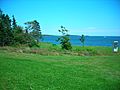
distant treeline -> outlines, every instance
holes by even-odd
[[[31,47],[32,46],[37,45],[37,42],[38,44],[40,38],[42,38],[41,30],[40,27],[39,22],[35,20],[26,22],[27,23],[23,23],[27,26],[25,28],[21,27],[22,26],[17,25],[16,20],[14,16],[13,15],[11,20],[9,16],[9,15],[3,13],[1,9],[0,12],[0,46],[5,46],[14,45],[23,44],[27,45]]]

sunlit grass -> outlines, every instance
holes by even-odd
[[[36,54],[32,54],[16,53],[0,52],[0,90],[120,90],[120,56],[43,56]]]

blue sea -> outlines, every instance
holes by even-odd
[[[119,43],[119,47],[120,45],[120,36],[85,36],[85,46],[112,46],[113,45],[113,41],[118,41]],[[55,40],[59,39],[57,38],[61,36],[43,36],[43,38],[42,42],[49,42],[54,44],[58,44],[60,43]],[[72,45],[79,46],[81,46],[82,45],[80,41],[80,36],[75,35],[71,35],[70,37],[70,41]]]

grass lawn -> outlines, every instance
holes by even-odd
[[[35,54],[28,54],[22,53],[20,54],[12,52],[13,53],[4,52],[0,52],[0,90],[120,90],[120,56],[43,56]]]

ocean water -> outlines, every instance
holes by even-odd
[[[85,46],[112,46],[113,45],[113,41],[118,41],[119,43],[119,47],[120,45],[120,36],[105,36],[107,37],[103,36],[85,36]],[[60,43],[56,41],[58,37],[61,37],[59,36],[43,36],[43,38],[42,42],[49,42],[54,44],[58,44]],[[70,37],[70,41],[72,45],[81,46],[82,45],[80,41],[80,36],[72,35]]]

